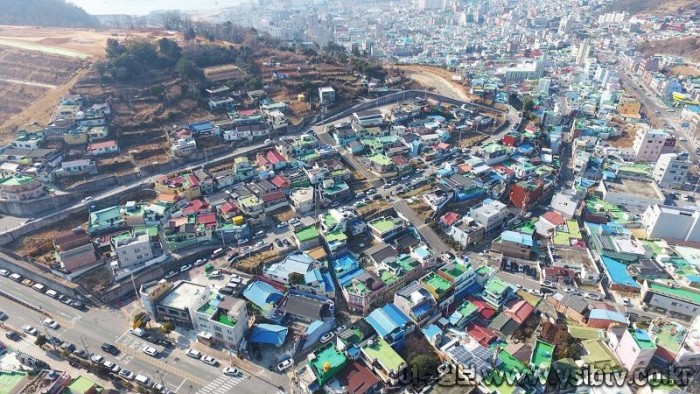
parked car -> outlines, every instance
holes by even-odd
[[[584,297],[594,300],[600,301],[601,299],[601,298],[598,294],[590,293],[586,293],[585,292]]]
[[[288,226],[289,225],[285,222],[281,222],[283,223],[279,223],[277,226],[277,228],[284,228]]]
[[[240,375],[240,371],[237,368],[233,367],[225,367],[223,370],[223,374],[229,376],[236,376]]]
[[[196,266],[200,266],[205,264],[206,263],[206,259],[199,259],[195,261],[194,265]]]
[[[340,333],[347,329],[348,328],[344,325],[339,325],[341,326],[336,327],[334,331],[336,332],[334,333]]]
[[[289,240],[288,239],[284,239],[283,242],[283,244],[287,247],[291,247],[291,244]]]
[[[7,277],[11,274],[10,273],[8,270],[4,269],[0,269],[0,276]]]
[[[213,366],[218,366],[219,364],[219,363],[214,357],[207,355],[206,355],[201,358],[201,359],[204,363]]]
[[[101,349],[106,352],[110,354],[115,355],[119,354],[119,349],[115,346],[111,344],[107,343],[103,343],[101,346]]]
[[[623,297],[622,300],[623,305],[628,306],[632,306],[632,304],[629,298],[625,297]]]
[[[132,372],[126,369],[121,369],[123,370],[119,371],[119,376],[127,380],[133,380],[135,376],[136,375]]]
[[[401,176],[400,180],[401,179],[402,180],[406,180],[410,179],[410,175],[408,174]]]
[[[214,271],[213,271],[208,275],[209,279],[216,279],[224,277],[220,270],[216,270]]]
[[[182,273],[186,272],[192,268],[192,265],[190,264],[186,264],[180,267],[180,272]]]
[[[9,340],[17,341],[21,340],[21,335],[15,331],[7,331],[5,334],[6,338],[11,339]]]
[[[53,319],[47,318],[43,320],[43,324],[48,327],[55,330],[59,328],[59,324],[55,321]]]
[[[91,196],[89,196],[84,198],[83,197],[82,202],[88,202],[92,200],[94,198]]]
[[[0,310],[0,320],[5,320],[9,317],[8,316],[4,311]]]
[[[102,355],[96,354],[94,354],[90,356],[90,360],[93,362],[97,364],[100,364],[104,362],[104,358]]]
[[[83,311],[87,309],[86,305],[83,303],[79,301],[73,301],[69,304],[74,308]]]
[[[191,349],[187,349],[186,354],[188,356],[192,358],[199,359],[201,359],[202,355],[202,353],[201,352],[190,348]]]
[[[286,359],[281,362],[277,364],[277,369],[281,372],[285,371],[287,369],[292,366],[293,363],[291,359]]]
[[[30,325],[26,325],[22,327],[23,331],[27,333],[28,334],[35,336],[38,334],[38,330],[32,326]]]
[[[169,279],[179,274],[178,273],[177,271],[170,271],[165,275],[165,279]]]
[[[157,357],[158,353],[157,349],[154,348],[150,346],[147,346],[142,349],[142,352],[152,357]]]
[[[103,365],[103,367],[113,373],[120,373],[118,372],[122,369],[118,365],[110,361],[105,361],[102,365]]]
[[[544,280],[543,282],[542,280],[542,285],[548,287],[552,288],[556,288],[558,286],[553,282],[548,280]]]
[[[376,194],[374,193],[376,193],[376,189],[372,188],[369,189],[365,191],[366,195]]]
[[[73,355],[79,358],[83,359],[87,359],[88,357],[88,353],[83,349],[78,349],[74,351],[73,350]]]
[[[329,332],[325,334],[320,338],[321,343],[326,343],[330,341],[333,337],[335,335],[331,332]]]

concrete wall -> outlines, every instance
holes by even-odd
[[[45,212],[49,211],[66,204],[72,201],[75,197],[70,194],[65,194],[61,195],[47,196],[41,198],[27,201],[8,201],[0,200],[0,213],[13,216],[22,217],[35,217]]]
[[[20,257],[8,251],[0,251],[0,267],[19,274],[37,283],[41,283],[47,287],[72,297],[84,299],[86,295],[77,285],[69,281],[51,273],[48,267],[39,266],[25,261]]]

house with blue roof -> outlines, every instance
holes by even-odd
[[[335,296],[335,287],[329,272],[325,266],[304,252],[298,251],[288,255],[285,259],[280,262],[271,264],[263,268],[263,276],[277,282],[303,291],[326,296],[332,298]]]
[[[253,344],[271,345],[272,346],[279,347],[284,344],[288,331],[288,327],[272,324],[258,324],[252,327],[249,342]]]
[[[605,309],[594,309],[589,312],[587,326],[596,328],[607,329],[613,324],[620,325],[625,327],[630,323],[625,315],[621,313],[616,311],[612,311]]]
[[[443,335],[443,331],[438,326],[434,324],[426,325],[422,330],[423,334],[430,343],[434,346],[438,348],[441,346]]]
[[[533,235],[517,231],[508,230],[501,233],[501,236],[492,242],[491,250],[497,252],[501,253],[506,256],[528,260],[530,259],[534,244]]]
[[[613,290],[629,292],[638,292],[641,290],[641,286],[629,273],[627,264],[607,256],[601,256],[601,261],[605,270],[605,274],[609,281],[609,287]]]
[[[401,349],[404,345],[405,337],[415,330],[415,326],[407,316],[394,304],[388,304],[380,308],[377,308],[368,315],[364,319],[375,331],[378,335],[384,339],[396,350]]]
[[[252,303],[255,307],[261,311],[264,316],[271,317],[274,313],[275,309],[285,296],[271,285],[262,281],[256,281],[248,284],[241,294],[246,299]]]

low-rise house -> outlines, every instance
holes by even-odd
[[[656,345],[649,335],[648,331],[638,328],[630,328],[625,331],[617,346],[614,350],[625,369],[629,371],[633,371],[646,368],[649,364],[657,349]]]
[[[0,199],[8,201],[26,201],[39,198],[45,195],[46,191],[40,181],[35,177],[28,175],[17,174],[8,178],[0,179]]]
[[[415,327],[409,318],[404,314],[393,304],[388,304],[380,308],[377,308],[363,319],[377,332],[379,338],[386,340],[393,349],[398,350],[402,349],[407,335],[414,331]]]
[[[507,283],[498,277],[492,276],[485,284],[481,296],[484,300],[499,310],[514,294],[514,289]]]
[[[55,252],[56,261],[60,263],[62,269],[70,273],[83,268],[92,266],[98,261],[95,248],[86,232],[81,228],[78,228],[70,230],[62,231],[55,236],[53,240],[53,244]]]
[[[208,286],[182,280],[173,285],[169,282],[154,284],[152,289],[149,289],[147,285],[141,287],[140,294],[145,305],[151,305],[155,313],[155,318],[159,320],[168,320],[172,321],[176,324],[192,328],[196,327],[198,318],[197,311],[205,306],[208,306],[208,302],[211,298],[211,292]]]
[[[113,154],[119,153],[119,147],[116,141],[112,140],[107,141],[90,143],[87,148],[87,154],[96,156],[100,155],[104,155]]]
[[[120,230],[126,226],[126,221],[122,218],[120,208],[119,206],[113,206],[100,210],[92,211],[89,216],[88,227],[88,234],[92,236]]]
[[[320,245],[319,232],[315,226],[312,225],[301,228],[294,233],[294,237],[297,244],[300,250],[306,250],[311,249]]]
[[[464,248],[481,243],[483,241],[485,234],[485,226],[469,216],[466,216],[456,222],[450,227],[447,229],[446,233],[456,242],[462,247]]]
[[[316,269],[321,267],[321,263],[317,261],[304,252],[298,251],[289,254],[282,262],[273,263],[263,268],[263,276],[285,285],[293,284],[301,281],[306,274]]]
[[[589,313],[587,325],[588,327],[592,327],[606,329],[613,325],[618,325],[627,326],[629,323],[629,321],[625,315],[619,312],[607,310],[608,309],[592,309]]]
[[[379,241],[387,241],[401,234],[406,228],[406,224],[401,218],[381,217],[368,222],[368,226],[373,237]]]
[[[327,299],[323,300],[320,298],[314,298],[299,294],[289,294],[281,306],[281,309],[289,316],[295,320],[308,324],[317,321],[325,322],[334,318],[334,306],[333,302]]]
[[[274,314],[275,310],[285,297],[283,295],[279,290],[268,283],[259,280],[257,281],[251,281],[244,289],[241,293],[243,297],[249,301],[261,312],[263,316],[270,317]]]
[[[369,369],[373,371],[385,384],[393,386],[399,383],[401,376],[401,372],[407,367],[407,363],[403,359],[382,337],[377,339],[368,341],[365,345],[361,347],[361,357]]]
[[[125,232],[111,237],[111,242],[112,248],[116,255],[119,262],[119,266],[123,268],[144,263],[150,260],[154,257],[154,253],[151,243],[151,239],[147,232],[143,231],[134,231],[132,232]]]
[[[300,213],[304,213],[312,211],[315,207],[315,189],[310,187],[302,188],[293,189],[290,195],[290,199],[293,207],[296,212]]]
[[[54,175],[62,176],[81,175],[96,175],[98,172],[97,167],[94,161],[90,159],[78,159],[80,160],[63,161],[60,168],[54,172]]]
[[[432,323],[440,317],[437,308],[437,304],[433,296],[416,281],[410,283],[395,293],[393,303],[398,308],[418,326],[421,327]]]

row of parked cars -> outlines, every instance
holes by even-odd
[[[116,363],[106,360],[104,356],[95,353],[89,356],[90,361],[102,367],[105,371],[128,381],[133,381],[142,387],[149,388],[158,393],[164,392],[165,388],[162,384],[153,382],[149,377],[140,373],[135,373],[127,369],[121,367]],[[120,350],[114,345],[107,343],[103,343],[100,348],[108,354],[116,356],[120,354]],[[144,353],[156,358],[158,354],[158,350],[150,346],[146,346],[142,350]],[[140,336],[142,337],[148,339],[146,336]],[[88,357],[80,357],[84,358]]]
[[[65,304],[73,307],[79,310],[85,310],[86,308],[85,304],[79,301],[75,300],[48,287],[40,283],[36,283],[27,278],[23,278],[21,275],[12,272],[6,269],[0,269],[0,276],[7,277],[14,281],[31,288],[52,298],[56,299]]]
[[[187,356],[197,360],[199,360],[208,365],[216,367],[220,365],[219,361],[213,357],[205,354],[195,349],[189,348],[186,352]],[[225,367],[222,371],[225,375],[230,376],[239,376],[241,373],[237,368],[233,367]]]

